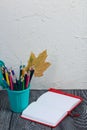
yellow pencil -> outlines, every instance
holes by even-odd
[[[9,86],[10,84],[8,74],[6,69],[5,71],[6,80],[8,84]]]

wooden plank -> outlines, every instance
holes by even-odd
[[[1,91],[0,92],[0,107],[2,110],[9,109],[9,103],[8,98],[7,91],[3,90]]]
[[[0,130],[9,130],[9,126],[12,113],[9,111],[5,111],[1,110],[0,113]]]
[[[9,130],[10,118],[11,120],[12,113],[13,112],[9,111],[9,106],[8,102],[7,98],[8,100],[7,96],[7,92],[5,91],[0,91],[0,130]]]

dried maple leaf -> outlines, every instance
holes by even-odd
[[[28,63],[25,69],[27,71],[33,66],[35,65],[36,61],[36,57],[34,53],[32,51],[29,59],[28,62]]]
[[[35,71],[34,75],[37,77],[43,76],[43,72],[50,66],[50,63],[48,62],[44,62],[44,63],[35,69]]]
[[[38,77],[43,76],[43,72],[51,65],[49,62],[45,62],[45,61],[47,57],[47,50],[44,50],[43,52],[38,55],[38,57],[36,57],[34,53],[31,53],[28,63],[27,67],[26,68],[27,72],[31,67],[34,67],[34,76]]]
[[[47,51],[46,50],[44,51],[38,55],[35,66],[36,67],[40,66],[40,64],[43,64],[47,57]]]

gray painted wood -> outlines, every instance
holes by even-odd
[[[18,129],[23,130],[87,130],[87,90],[63,90],[63,91],[71,93],[75,95],[81,96],[83,98],[83,102],[75,109],[74,109],[72,113],[78,113],[81,115],[78,117],[71,117],[69,116],[64,119],[57,127],[53,128],[48,127],[40,124],[36,123],[20,118],[20,115],[21,113],[18,114],[18,113],[11,112],[9,108],[10,108],[9,105],[7,93],[6,91],[0,91],[0,130],[17,130],[15,129],[20,130]],[[43,93],[47,91],[48,90],[31,90],[30,93],[30,104],[32,101],[36,101],[39,96],[43,94]]]
[[[9,130],[9,126],[11,119],[12,113],[9,109],[9,107],[7,95],[6,91],[0,91],[0,130]]]
[[[11,112],[7,110],[7,111],[0,110],[0,130],[9,130],[9,126],[11,118],[12,113]]]

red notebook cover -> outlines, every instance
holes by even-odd
[[[36,108],[35,110],[35,106],[30,108],[31,104],[27,107],[28,108],[24,110],[24,113],[22,113],[21,118],[23,118],[34,122],[39,123],[44,125],[49,126],[54,128],[55,127],[62,121],[63,121],[66,116],[70,115],[70,114],[74,108],[75,108],[81,103],[83,99],[80,97],[73,94],[67,93],[60,90],[54,89],[55,88],[51,88],[47,91],[50,92],[51,92],[51,95],[53,92],[53,94],[57,96],[57,94],[67,99],[67,97],[70,98],[72,98],[68,100],[74,99],[72,100],[77,99],[78,101],[74,104],[76,105],[71,106],[71,109],[70,107],[68,112],[67,110],[66,113],[59,119],[61,120],[59,120],[54,124],[48,123],[50,122],[51,118],[49,117],[48,117],[49,121],[49,122],[45,122],[44,120],[45,116],[43,119],[43,120],[38,119],[40,118],[34,118],[34,113],[37,112],[38,113],[38,117],[41,113],[44,117],[45,112],[44,115],[42,110],[42,114],[40,110],[39,112]],[[51,107],[48,107],[47,113],[48,112],[49,113]],[[44,95],[46,94],[42,94],[43,95],[42,99],[43,97],[42,101],[44,99]],[[40,101],[39,106],[41,106],[41,102]],[[49,93],[46,93],[48,94],[47,97],[48,98]],[[52,111],[55,112],[55,110]],[[60,101],[61,103],[61,98]],[[36,105],[35,102],[34,104]],[[54,116],[56,119],[55,115]],[[33,110],[34,108],[34,112]],[[33,111],[33,115],[32,113]],[[27,116],[26,114],[27,112]],[[48,116],[50,115],[46,115]],[[40,97],[41,99],[41,96]],[[61,107],[62,109],[62,106]],[[57,112],[56,113],[57,115]]]

